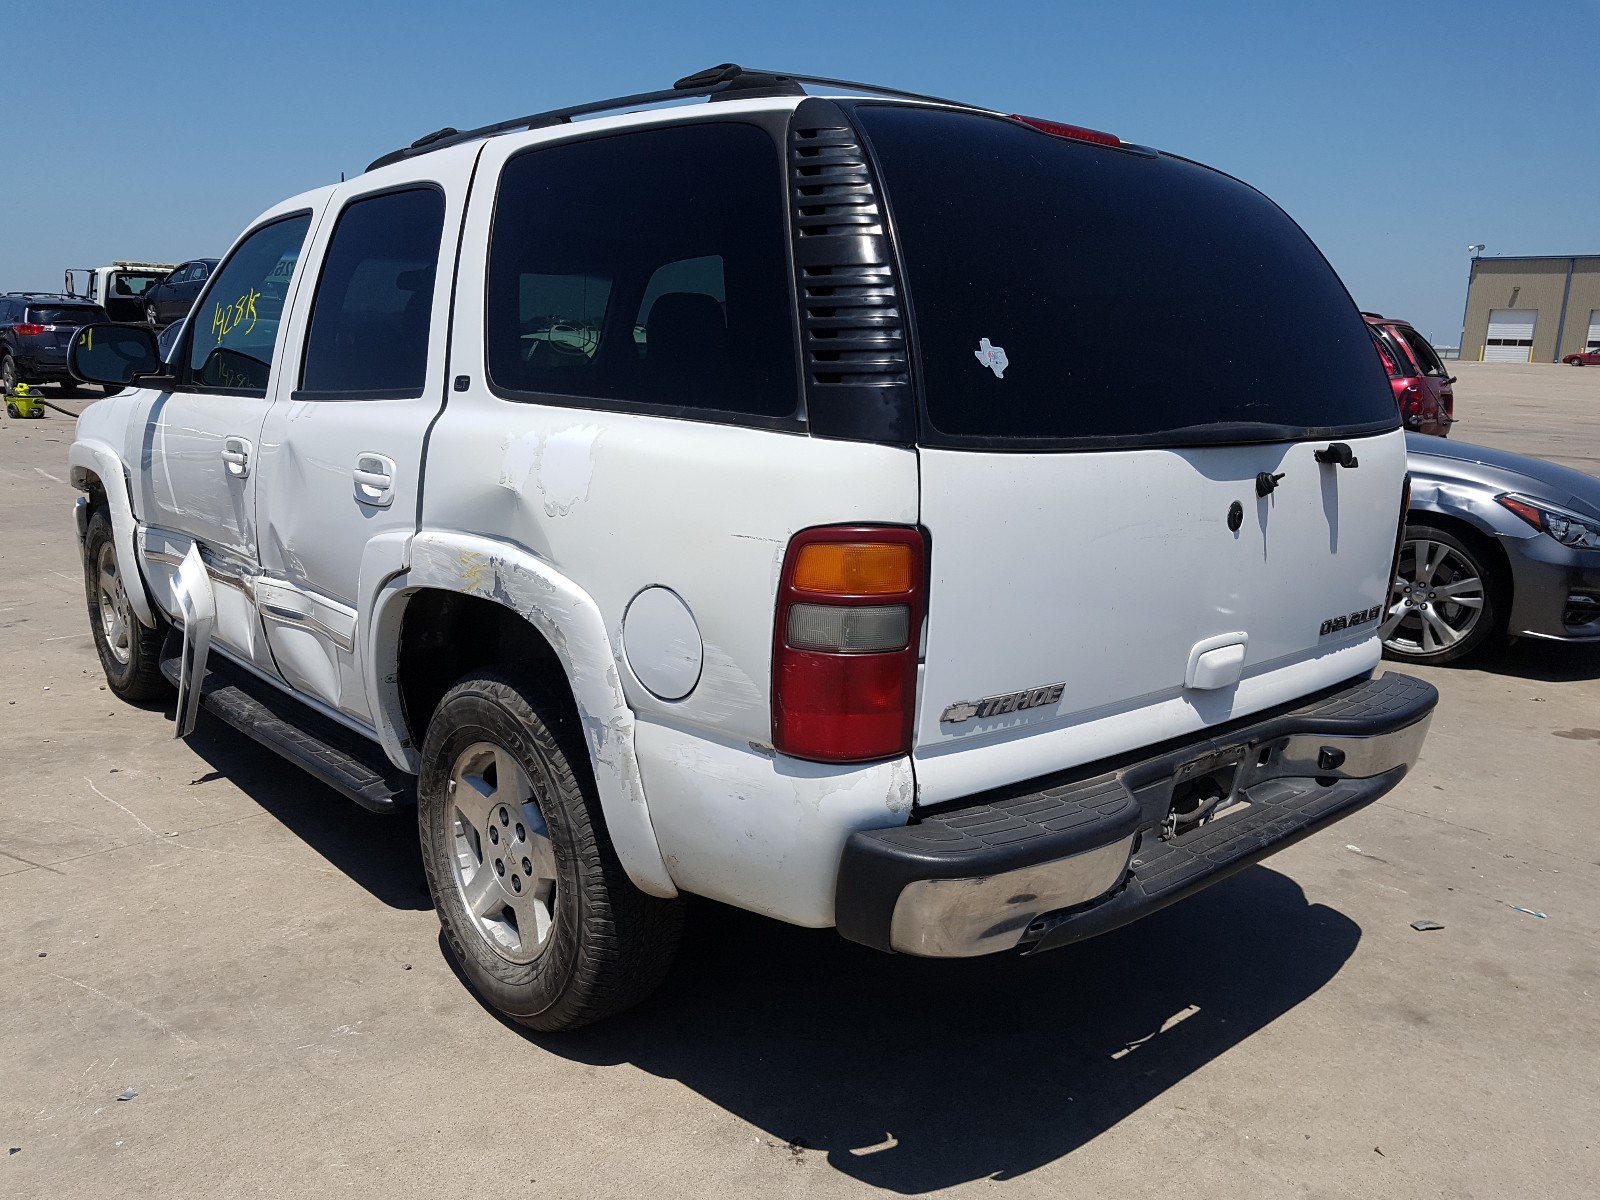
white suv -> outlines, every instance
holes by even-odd
[[[75,374],[132,389],[85,412],[71,450],[94,636],[113,691],[136,700],[179,690],[179,733],[203,705],[369,808],[416,803],[428,879],[450,944],[472,984],[505,1013],[539,1029],[573,1028],[637,1002],[663,978],[691,892],[895,952],[944,957],[1053,948],[1122,924],[1198,889],[1377,798],[1414,764],[1437,696],[1426,683],[1374,672],[1403,503],[1406,445],[1360,313],[1302,230],[1255,190],[1213,170],[1094,132],[899,92],[725,67],[690,77],[671,90],[429,136],[351,180],[283,201],[252,224],[217,267],[167,362],[142,327],[90,326],[73,343]]]

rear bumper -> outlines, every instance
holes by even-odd
[[[40,356],[28,357],[17,355],[15,359],[17,374],[20,381],[32,383],[72,382],[72,377],[67,368],[64,354],[59,360]]]
[[[1377,679],[1355,681],[1298,708],[1160,748],[1157,754],[1087,779],[983,798],[927,816],[917,825],[854,833],[843,850],[836,899],[836,924],[842,936],[880,949],[933,957],[966,957],[1022,947],[1030,951],[1054,948],[1115,928],[1202,889],[1361,808],[1393,788],[1417,760],[1438,697],[1432,685],[1403,675],[1387,674]],[[1174,795],[1223,792],[1218,816],[1180,834],[1171,827]]]

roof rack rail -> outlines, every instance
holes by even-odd
[[[822,86],[968,108],[978,107],[963,102],[872,84],[795,73],[754,70],[726,63],[682,77],[669,89],[630,95],[532,114],[468,130],[447,127],[421,137],[408,146],[383,155],[367,166],[369,171],[439,149],[508,132],[543,128],[570,122],[577,117],[690,98],[737,99],[779,95],[806,95],[804,85]]]

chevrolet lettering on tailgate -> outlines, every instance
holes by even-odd
[[[1064,682],[984,698],[974,702],[960,702],[947,707],[941,715],[941,723],[959,723],[976,717],[983,718],[1011,713],[1059,702],[1064,689]]]

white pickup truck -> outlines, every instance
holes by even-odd
[[[67,269],[65,273],[65,286],[69,295],[80,295],[101,305],[114,322],[137,322],[146,320],[144,294],[147,289],[165,279],[174,268],[176,264],[157,263],[119,260],[103,267]]]
[[[1424,682],[1374,671],[1406,492],[1404,434],[1361,316],[1316,247],[1270,200],[1219,172],[1094,131],[879,88],[723,66],[662,91],[428,136],[353,179],[285,200],[251,223],[213,274],[165,362],[148,329],[103,324],[80,331],[70,356],[77,377],[130,388],[84,413],[70,452],[94,637],[113,691],[136,700],[179,692],[180,735],[203,706],[368,808],[416,806],[426,870],[447,939],[472,985],[506,1014],[540,1029],[572,1028],[638,1002],[663,978],[691,892],[892,951],[933,957],[1044,951],[1114,928],[1201,888],[1370,803],[1416,762],[1437,694]]]

